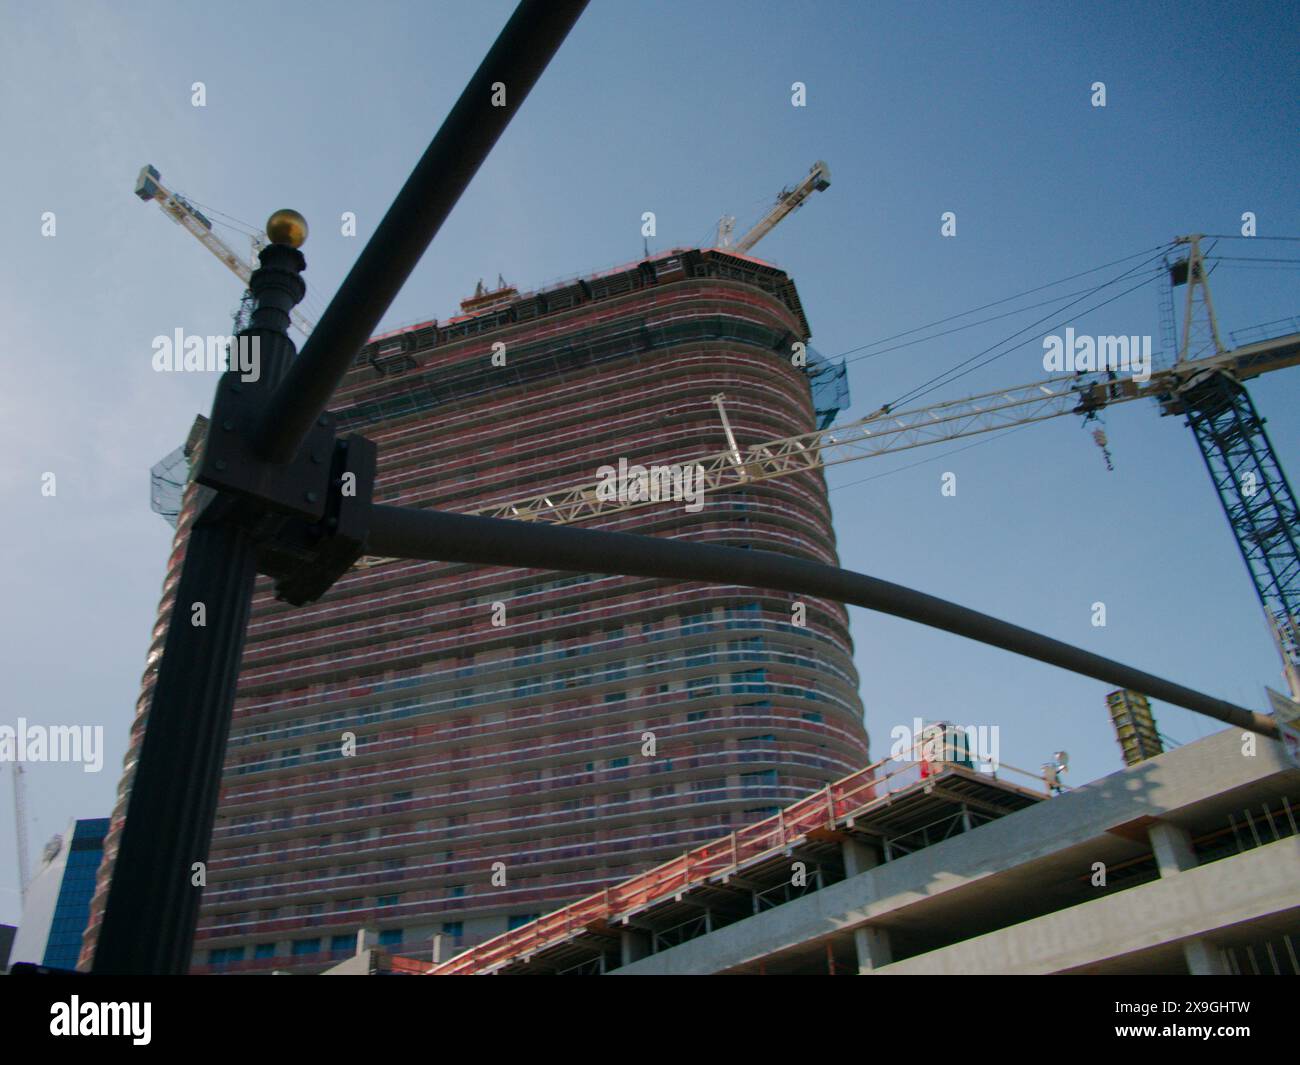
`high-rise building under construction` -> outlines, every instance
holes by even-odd
[[[735,586],[397,560],[354,569],[317,603],[296,610],[274,600],[269,581],[259,581],[242,666],[194,955],[194,971],[319,971],[352,952],[358,929],[372,929],[392,951],[426,954],[440,935],[443,957],[781,808],[868,762],[868,751],[845,609],[834,603]],[[380,449],[375,501],[465,511],[596,478],[600,466],[680,464],[727,446],[713,396],[721,392],[738,442],[792,437],[824,425],[844,403],[843,368],[795,356],[810,334],[793,281],[767,263],[715,249],[676,251],[524,296],[504,287],[466,301],[458,318],[418,325],[375,339],[363,351],[331,404],[342,432],[364,432]],[[819,469],[710,494],[699,508],[683,500],[601,516],[591,526],[773,551],[838,564],[825,483]],[[188,486],[81,964],[90,958],[189,528],[206,490]]]

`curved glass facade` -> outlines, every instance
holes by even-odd
[[[732,586],[427,562],[394,562],[351,572],[315,605],[289,609],[259,581],[240,681],[194,959],[194,971],[318,970],[351,953],[349,934],[371,927],[394,949],[428,955],[431,935],[443,936],[443,956],[775,811],[868,762],[846,613],[839,604]],[[721,392],[740,445],[809,432],[832,416],[812,387],[836,376],[820,359],[807,367],[790,354],[809,334],[792,282],[775,267],[723,253],[686,251],[506,302],[480,314],[405,330],[368,344],[335,400],[345,430],[365,432],[380,448],[376,501],[463,511],[595,478],[601,465],[681,463],[727,446],[712,396]],[[587,525],[787,553],[835,565],[835,543],[823,477],[812,471],[705,497],[698,511],[679,501],[605,516]],[[161,618],[182,556],[193,499],[182,509]],[[147,707],[152,659],[139,706]]]

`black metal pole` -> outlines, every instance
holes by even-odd
[[[255,577],[255,552],[249,534],[229,524],[196,525],[192,528],[133,780],[92,966],[94,973],[127,974],[183,974],[188,970],[202,889],[194,884],[194,863],[207,861],[220,784],[221,771]],[[203,603],[207,627],[192,626],[192,605]]]
[[[378,505],[373,507],[368,550],[385,556],[728,583],[813,595],[912,620],[1147,695],[1264,735],[1278,735],[1271,718],[934,596],[862,574],[770,552],[744,550],[652,537]]]
[[[207,862],[219,792],[222,769],[256,573],[256,546],[253,535],[232,520],[232,512],[244,504],[228,495],[217,495],[196,520],[190,532],[156,682],[151,697],[120,838],[112,863],[111,879],[92,964],[95,974],[184,974],[189,968],[202,891],[194,864]],[[273,243],[261,252],[262,268],[255,272],[250,285],[259,304],[244,335],[257,339],[260,369],[270,385],[283,377],[295,353],[287,332],[290,308],[303,297],[303,256],[293,247]],[[217,388],[242,388],[238,370],[225,373]],[[214,421],[209,433],[223,431]]]
[[[257,453],[271,462],[287,462],[295,455],[313,422],[322,413],[339,382],[420,259],[463,192],[586,6],[587,0],[522,0],[439,130],[327,308],[286,379],[277,390],[254,439]]]
[[[309,433],[328,423],[320,416],[338,383],[485,158],[584,8],[587,0],[522,0],[354,266],[297,361],[287,334],[290,308],[303,296],[301,243],[306,227],[294,212],[281,212],[271,220],[284,234],[262,252],[262,264],[250,284],[259,304],[247,335],[259,337],[262,388],[243,389],[234,370],[219,383],[204,461],[213,485],[222,489],[192,527],[165,644],[131,783],[124,824],[111,863],[111,877],[91,970],[103,973],[184,973],[189,966],[201,892],[196,863],[206,863],[255,575],[288,520],[322,516],[321,483],[310,473],[329,471],[330,454],[311,452],[297,468],[288,467]],[[330,527],[309,527],[308,541],[330,536]],[[213,434],[222,434],[223,458],[215,458]],[[204,624],[195,624],[194,606],[203,604]],[[240,413],[253,409],[255,423],[244,425]]]

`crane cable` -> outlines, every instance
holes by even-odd
[[[1051,282],[1031,288],[1020,293],[990,302],[963,312],[956,313],[927,324],[916,327],[842,352],[832,357],[836,359],[928,329],[1050,288],[1081,277],[1104,270],[1140,256],[1147,256],[1165,251],[1171,246],[1172,241],[1161,245],[1132,253],[1093,268],[1075,273]]]
[[[1054,311],[954,365],[947,370],[906,392],[881,409],[891,409],[901,403],[919,398],[996,360],[1037,338],[1043,333],[1035,334],[1005,350],[979,362],[974,362],[1011,340],[1016,336],[1043,323],[1056,315]],[[1070,307],[1123,280],[1139,270],[1150,267],[1165,251],[1169,245],[1163,245],[1155,255],[1111,279],[1100,284],[1083,296],[1065,306]],[[1091,313],[1151,282],[1159,276],[1159,271],[1154,271],[1140,283],[1078,314]],[[1062,319],[1046,329],[1057,328],[1069,319]],[[959,373],[954,372],[962,367],[968,368]]]
[[[1052,304],[1079,295],[1088,295],[1098,290],[1094,286],[1086,289],[1081,289],[1032,304],[954,327],[950,329],[905,341],[899,344],[873,352],[844,358],[846,364],[855,362],[861,359],[868,359],[917,344],[947,336],[971,328]]]

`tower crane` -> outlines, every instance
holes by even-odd
[[[184,197],[165,188],[161,183],[159,170],[147,163],[139,172],[134,192],[144,202],[156,201],[164,212],[193,236],[244,283],[246,291],[253,270],[257,268],[256,257],[263,243],[258,237],[253,237],[253,262],[248,262],[212,231],[212,222]],[[314,324],[296,309],[290,312],[293,324],[305,336],[311,332]],[[242,317],[248,299],[240,309]]]
[[[718,227],[720,248],[745,254],[783,219],[804,203],[814,191],[823,191],[830,186],[830,172],[826,163],[819,160],[813,164],[807,176],[792,188],[788,187],[782,190],[775,203],[762,218],[733,245],[729,242],[735,221],[733,216],[724,216]]]
[[[1145,380],[1119,379],[1105,370],[1061,375],[959,399],[900,410],[883,408],[855,422],[790,437],[739,446],[718,395],[712,398],[722,415],[728,448],[694,460],[703,469],[698,491],[716,492],[848,462],[1072,414],[1089,417],[1110,406],[1146,398],[1157,399],[1163,415],[1183,416],[1193,433],[1281,653],[1293,698],[1300,701],[1300,515],[1296,499],[1243,382],[1300,363],[1300,332],[1225,349],[1219,334],[1198,234],[1175,240],[1189,252],[1169,266],[1170,287],[1188,286],[1176,362]],[[469,513],[508,519],[566,524],[657,504],[653,500],[610,499],[599,492],[602,482],[593,481],[481,506]],[[391,560],[368,557],[357,566],[377,565]]]

